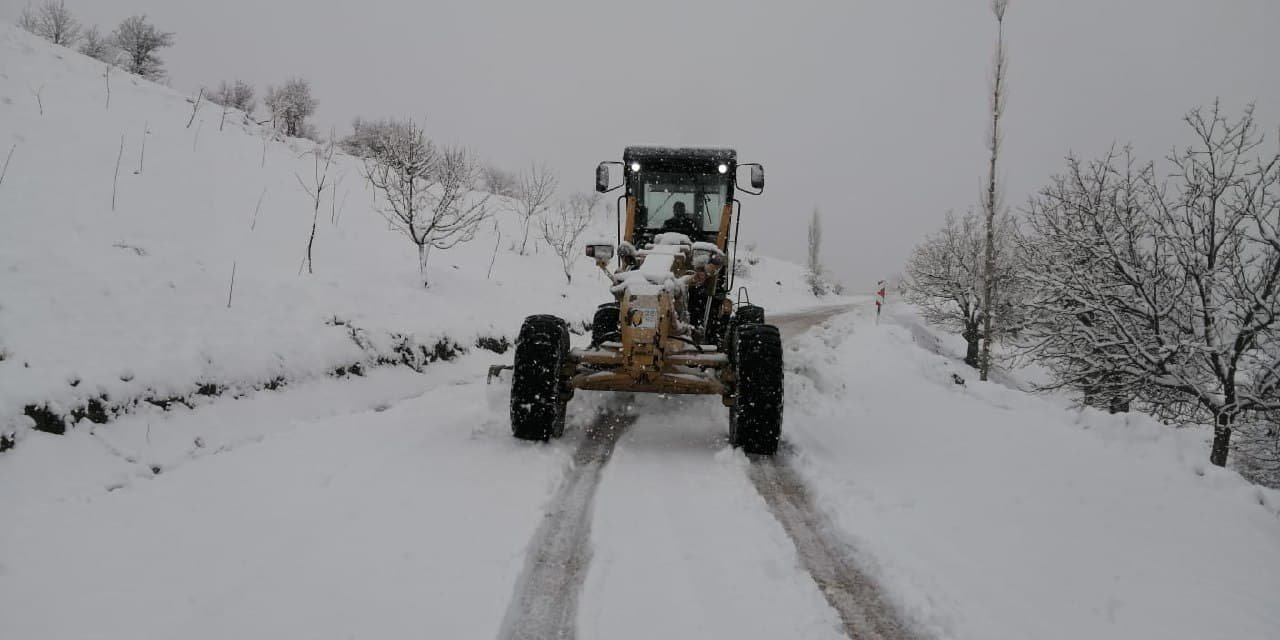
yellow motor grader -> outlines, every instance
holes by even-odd
[[[585,252],[611,277],[613,300],[599,306],[595,314],[590,345],[571,349],[567,322],[553,315],[533,315],[524,321],[517,340],[511,382],[510,412],[513,435],[520,439],[544,440],[562,435],[567,405],[576,390],[720,395],[730,414],[729,442],[753,454],[774,454],[779,442],[783,404],[782,344],[777,328],[766,324],[762,307],[732,301],[734,262],[727,257],[731,240],[735,247],[741,204],[735,193],[760,194],[765,175],[760,164],[739,164],[732,149],[644,147],[626,147],[621,162],[602,162],[597,169],[596,188],[601,193],[624,189],[617,200],[620,234],[617,243],[589,243]],[[748,174],[749,188],[738,185],[739,169]],[[611,184],[615,173],[621,173],[621,184]]]

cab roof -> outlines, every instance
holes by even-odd
[[[627,164],[634,160],[639,161],[660,159],[677,160],[710,161],[718,161],[736,163],[736,150],[727,148],[701,147],[634,146],[629,146],[624,149],[623,160]]]

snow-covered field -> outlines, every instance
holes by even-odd
[[[516,255],[517,220],[495,200],[496,223],[469,245],[431,257],[431,288],[420,287],[413,248],[378,217],[352,158],[338,158],[341,182],[319,217],[314,274],[298,274],[313,213],[294,176],[311,171],[310,143],[262,141],[256,129],[207,106],[187,128],[192,104],[171,90],[114,73],[108,110],[101,65],[8,28],[0,28],[0,157],[16,145],[0,194],[0,428],[18,435],[17,447],[0,455],[0,638],[495,637],[502,626],[548,505],[573,467],[574,448],[606,400],[586,392],[573,400],[566,439],[545,445],[517,442],[485,383],[486,366],[511,358],[473,347],[479,337],[511,337],[525,314],[550,311],[582,321],[607,293],[586,258],[568,287],[553,255]],[[907,308],[891,307],[877,326],[866,298],[824,301],[855,305],[853,310],[788,341],[784,462],[804,478],[824,516],[921,637],[966,639],[1181,638],[1275,639],[1280,635],[1280,496],[1204,462],[1207,433],[1167,428],[1139,415],[1111,416],[996,384],[980,384]],[[726,412],[717,399],[643,397],[618,410],[636,415],[600,474],[576,628],[580,638],[656,637],[841,638],[841,623],[749,477],[751,461],[726,445]],[[282,390],[191,398],[192,407],[137,405],[104,425],[84,421],[61,436],[32,431],[23,409],[34,403],[69,409],[105,394],[112,405],[143,394],[187,396],[202,384],[245,389],[280,377],[291,383]],[[797,266],[763,257],[746,283],[771,312],[813,306]],[[395,355],[395,333],[429,348],[446,338],[469,351],[422,368],[370,367],[364,376],[327,377],[331,370]],[[122,134],[126,143],[115,212],[111,208],[112,178]],[[601,215],[596,233],[612,234],[612,216]],[[232,263],[237,273],[232,307],[226,305]],[[351,339],[349,325],[360,328],[366,347]],[[136,174],[145,126],[147,158]]]

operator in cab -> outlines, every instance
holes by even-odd
[[[673,214],[663,225],[663,232],[670,232],[681,233],[695,240],[699,239],[700,226],[697,219],[692,215],[688,213],[685,203],[677,201],[673,206],[672,210]]]

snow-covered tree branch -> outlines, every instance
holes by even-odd
[[[574,261],[579,258],[580,238],[590,224],[595,209],[599,201],[599,193],[578,193],[570,197],[568,201],[560,203],[555,209],[544,214],[539,219],[539,229],[541,237],[561,260],[563,272],[568,283],[572,283],[572,268]]]
[[[487,204],[488,196],[475,193],[480,170],[472,154],[461,148],[438,148],[426,139],[424,132],[415,123],[409,122],[402,126],[387,128],[386,139],[378,145],[383,151],[380,157],[366,159],[366,177],[381,195],[377,209],[394,228],[410,239],[418,249],[418,264],[423,283],[427,284],[426,264],[431,248],[446,250],[474,238],[480,224],[489,214]]]
[[[514,199],[516,211],[522,221],[522,237],[519,249],[519,255],[526,255],[529,231],[534,218],[540,215],[549,208],[558,185],[558,179],[554,171],[547,165],[533,165],[528,172],[522,174],[516,183]]]
[[[930,323],[960,333],[967,343],[965,363],[975,368],[980,368],[983,320],[983,296],[985,281],[986,241],[983,222],[971,211],[959,218],[949,212],[941,229],[917,246],[907,265],[908,299],[919,307],[925,320]],[[994,325],[1005,332],[1015,329],[1020,322],[1015,289],[1017,266],[1014,244],[1018,232],[1010,216],[1001,216],[994,234],[995,274],[1003,286],[995,290],[993,305],[1001,320]]]
[[[1034,350],[1056,375],[1059,384],[1077,385],[1109,395],[1132,399],[1167,419],[1215,424],[1211,462],[1225,465],[1233,425],[1250,414],[1280,409],[1280,195],[1280,152],[1263,150],[1251,107],[1239,119],[1229,120],[1217,106],[1191,111],[1185,118],[1194,135],[1194,144],[1167,157],[1167,170],[1136,161],[1126,148],[1090,162],[1069,159],[1067,169],[1031,201],[1028,214],[1035,237],[1028,245],[1028,279],[1036,292],[1034,304],[1039,322]]]

